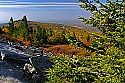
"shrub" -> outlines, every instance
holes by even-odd
[[[47,83],[90,83],[94,82],[99,83],[112,83],[125,82],[125,78],[124,80],[125,74],[125,68],[124,70],[125,64],[125,56],[119,55],[112,55],[114,56],[107,55],[107,56],[99,54],[98,56],[96,55],[84,57],[82,56],[76,56],[72,58],[68,58],[68,57],[64,55],[65,56],[57,56],[59,57],[53,56],[51,58],[52,63],[53,61],[53,68],[47,70],[46,72],[47,72],[46,76],[48,79]]]
[[[102,4],[99,0],[95,0],[91,1],[92,0],[78,0],[84,3],[80,6],[83,8],[89,11],[94,15],[90,18],[82,18],[81,16],[81,19],[88,24],[92,25],[94,27],[98,27],[102,34],[103,35],[97,36],[96,36],[92,34],[93,38],[92,42],[90,46],[87,46],[76,38],[77,37],[73,36],[66,35],[67,40],[73,45],[76,47],[84,47],[87,49],[92,50],[94,51],[90,51],[92,55],[93,56],[85,56],[87,57],[80,56],[76,56],[72,58],[69,58],[65,56],[60,56],[58,57],[52,56],[53,68],[51,68],[46,71],[47,73],[47,75],[46,75],[48,79],[47,83],[92,83],[116,83],[125,82],[125,47],[125,21],[125,7],[125,0],[117,0],[114,2],[109,1],[111,0],[107,0],[107,2],[106,4]],[[93,1],[95,2],[95,4],[93,4]],[[90,37],[87,38],[90,39]]]

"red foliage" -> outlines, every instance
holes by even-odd
[[[65,54],[69,56],[67,57],[72,57],[74,55],[80,55],[78,56],[84,55],[83,49],[84,51],[84,49],[79,47],[76,49],[72,48],[74,47],[70,45],[56,45],[48,48],[44,48],[44,50],[47,52],[51,52],[55,54],[53,55],[60,56]]]

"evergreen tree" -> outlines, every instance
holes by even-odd
[[[23,35],[24,33],[23,37],[27,40],[29,40],[29,38],[28,34],[30,34],[30,30],[28,26],[27,19],[26,15],[25,15],[22,20],[23,24],[22,22],[21,26],[24,30],[23,33],[24,31]]]
[[[48,38],[47,33],[45,28],[42,28],[43,41],[43,43],[48,43]]]
[[[96,48],[97,53],[106,54],[110,49],[111,48],[115,47],[116,48],[120,50],[124,50],[125,52],[125,43],[124,45],[125,39],[125,0],[115,0],[117,1],[106,0],[107,2],[108,3],[104,4],[99,0],[78,0],[84,3],[80,5],[81,7],[82,8],[83,8],[93,14],[93,16],[89,18],[79,17],[81,18],[83,22],[85,22],[93,27],[98,27],[98,28],[101,32],[104,35],[100,36],[94,36],[93,38],[92,45],[95,50]],[[107,47],[110,46],[110,48]],[[97,4],[94,4],[95,3]]]
[[[26,15],[25,15],[22,20],[24,24],[24,27],[27,28],[28,28],[27,18]]]
[[[32,41],[32,45],[37,45],[37,39],[38,41],[37,36],[37,32],[36,34],[37,30],[35,29],[33,29],[33,38],[31,39]]]
[[[52,29],[53,28],[49,28],[49,36],[53,36]]]
[[[109,34],[111,35],[111,33],[117,31],[117,30],[120,25],[124,25],[125,19],[125,0],[117,0],[114,2],[109,1],[111,0],[106,0],[107,2],[107,4],[104,4],[99,1],[101,0],[80,0],[79,1],[84,3],[80,5],[81,7],[82,8],[83,8],[88,11],[92,14],[94,15],[90,18],[86,18],[82,17],[79,18],[83,19],[82,21],[87,23],[88,24],[89,24],[94,27],[98,27],[98,28],[102,33],[110,35]],[[98,7],[97,5],[98,3]],[[97,4],[94,4],[95,3]]]
[[[87,39],[86,37],[87,42],[90,42],[90,35],[88,33]]]
[[[0,34],[2,34],[2,28],[0,26]]]
[[[69,44],[69,43],[66,37],[65,36],[65,30],[66,32],[65,28],[62,28],[62,30],[60,42],[62,44]]]
[[[36,31],[38,40],[40,43],[47,43],[48,41],[47,42],[48,39],[47,34],[45,28],[40,28],[38,25],[37,29],[37,33]]]
[[[28,33],[30,34],[33,34],[33,27],[31,25],[28,29]]]
[[[14,25],[13,18],[11,16],[9,23],[9,28],[11,35],[14,31]]]

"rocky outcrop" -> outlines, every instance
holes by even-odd
[[[21,65],[23,71],[25,75],[26,76],[31,80],[32,80],[33,83],[45,82],[46,80],[45,75],[44,77],[45,73],[45,69],[47,69],[51,67],[52,67],[52,65],[49,61],[49,59],[47,55],[48,54],[46,54],[42,51],[37,48],[28,47],[19,45],[15,45],[11,44],[12,45],[5,44],[1,44],[0,42],[0,59],[3,61],[12,62],[16,64]]]
[[[21,68],[19,65],[16,65],[10,62],[2,61],[0,61],[0,83],[29,83],[27,79],[25,78],[27,77],[24,78],[22,69]]]

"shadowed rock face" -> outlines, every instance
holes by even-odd
[[[28,81],[26,81],[23,77],[23,72],[20,68],[20,67],[11,63],[0,61],[0,83],[28,83]]]
[[[24,67],[25,68],[23,68],[26,73],[30,73],[25,75],[28,75],[29,78],[32,78],[33,82],[34,83],[42,83],[46,81],[47,79],[45,77],[45,72],[46,74],[45,69],[48,69],[52,67],[52,65],[49,61],[49,58],[46,56],[37,56],[35,57],[29,58],[30,64],[28,64],[26,63]],[[33,76],[29,76],[29,74],[31,75]]]
[[[36,48],[34,49],[31,47],[26,47],[26,49],[23,45],[22,47],[21,46],[17,46],[12,44],[11,45],[5,44],[1,44],[0,42],[0,50],[1,54],[0,55],[2,57],[0,57],[2,61],[8,61],[5,63],[9,62],[11,63],[10,66],[10,68],[6,67],[8,68],[4,69],[3,68],[3,72],[5,70],[6,73],[7,71],[6,75],[8,76],[8,71],[10,72],[9,79],[8,77],[7,80],[12,79],[13,81],[13,83],[21,83],[20,82],[20,81],[18,82],[18,79],[13,78],[17,76],[18,76],[16,72],[16,71],[19,72],[20,75],[22,76],[22,73],[24,73],[23,75],[27,75],[27,79],[28,78],[34,83],[45,82],[46,80],[45,75],[44,77],[45,73],[44,70],[49,68],[53,66],[52,65],[49,61],[49,58],[47,57],[47,53],[43,53],[43,51],[40,51],[40,50]],[[15,63],[14,68],[13,66],[11,70],[12,61],[14,65]],[[4,80],[2,81],[6,80],[6,77],[5,79],[3,75],[2,75],[1,79],[4,78]],[[19,69],[15,66],[19,65],[20,67]],[[21,47],[22,48],[22,50],[18,49],[19,48]],[[1,68],[5,66],[1,65],[0,68],[1,66]],[[14,72],[14,76],[12,75]],[[2,72],[1,69],[0,72]],[[35,79],[39,78],[38,79],[38,80]],[[0,83],[4,83],[2,82],[0,82]],[[20,76],[19,78],[21,78]],[[34,55],[31,55],[32,54]]]

